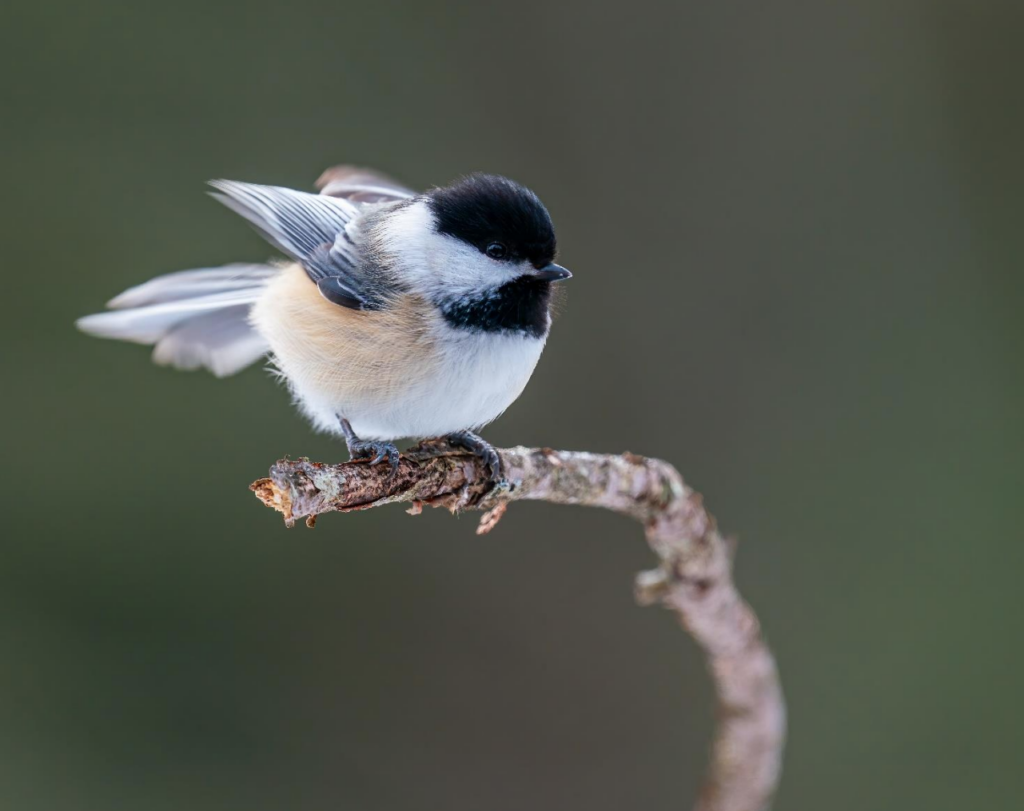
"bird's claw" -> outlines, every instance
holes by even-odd
[[[347,447],[352,460],[368,460],[369,465],[376,465],[386,460],[390,464],[392,477],[397,473],[400,460],[400,454],[397,446],[389,442],[360,439],[354,432],[348,420],[339,416]]]
[[[392,443],[364,440],[356,440],[348,444],[350,455],[353,460],[368,460],[369,465],[376,465],[386,461],[390,464],[392,475],[397,474],[400,458],[398,448]]]
[[[483,462],[488,479],[493,486],[501,485],[505,479],[504,465],[500,456],[494,447],[481,437],[470,431],[460,431],[447,435],[446,439],[450,445],[470,452]]]

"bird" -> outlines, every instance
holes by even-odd
[[[573,276],[556,261],[556,237],[549,211],[532,190],[498,174],[473,173],[418,193],[377,171],[339,165],[325,171],[315,185],[319,193],[227,180],[209,180],[212,196],[247,221],[285,257],[263,263],[240,263],[168,273],[129,289],[107,302],[108,311],[80,318],[75,324],[87,334],[154,346],[155,363],[188,370],[204,368],[219,377],[231,375],[267,356],[270,369],[286,382],[295,403],[316,429],[343,436],[352,459],[398,467],[397,439],[438,438],[481,459],[492,482],[503,480],[501,457],[477,432],[502,414],[522,393],[540,358],[551,328],[552,286]]]

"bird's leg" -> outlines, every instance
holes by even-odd
[[[467,450],[482,461],[486,468],[489,480],[494,484],[500,483],[504,478],[504,471],[502,459],[493,446],[477,434],[467,430],[462,430],[448,434],[445,438],[450,446]]]
[[[393,443],[360,439],[354,432],[349,421],[345,417],[338,416],[351,459],[369,459],[372,466],[386,460],[390,463],[393,475],[397,471],[400,457],[398,449]]]

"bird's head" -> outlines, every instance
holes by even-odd
[[[553,225],[547,209],[532,191],[504,177],[474,173],[447,186],[431,189],[395,215],[389,229],[389,240],[404,271],[411,275],[414,286],[439,305],[464,304],[520,291],[535,299],[539,294],[545,299],[551,283],[570,278],[572,273],[555,263],[556,241]]]

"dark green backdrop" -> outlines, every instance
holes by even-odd
[[[282,454],[342,460],[341,443],[311,432],[260,368],[225,381],[153,367],[142,348],[84,338],[71,323],[129,285],[174,269],[267,257],[267,245],[202,193],[210,176],[306,187],[332,162],[363,162],[423,187],[475,169],[505,173],[537,189],[555,216],[564,262],[577,274],[546,353],[524,397],[486,433],[492,441],[660,455],[676,463],[739,542],[738,577],[779,656],[792,718],[779,810],[1015,808],[1021,796],[1022,445],[1023,8],[1019,2],[538,2],[449,4],[404,2],[12,2],[0,11],[2,202],[2,562],[0,566],[0,807],[14,811],[294,809],[678,809],[696,792],[711,727],[709,686],[698,652],[663,612],[633,606],[630,578],[652,561],[637,528],[623,519],[579,509],[518,505],[488,538],[473,536],[474,519],[388,510],[324,518],[316,530],[286,529],[245,488]]]

